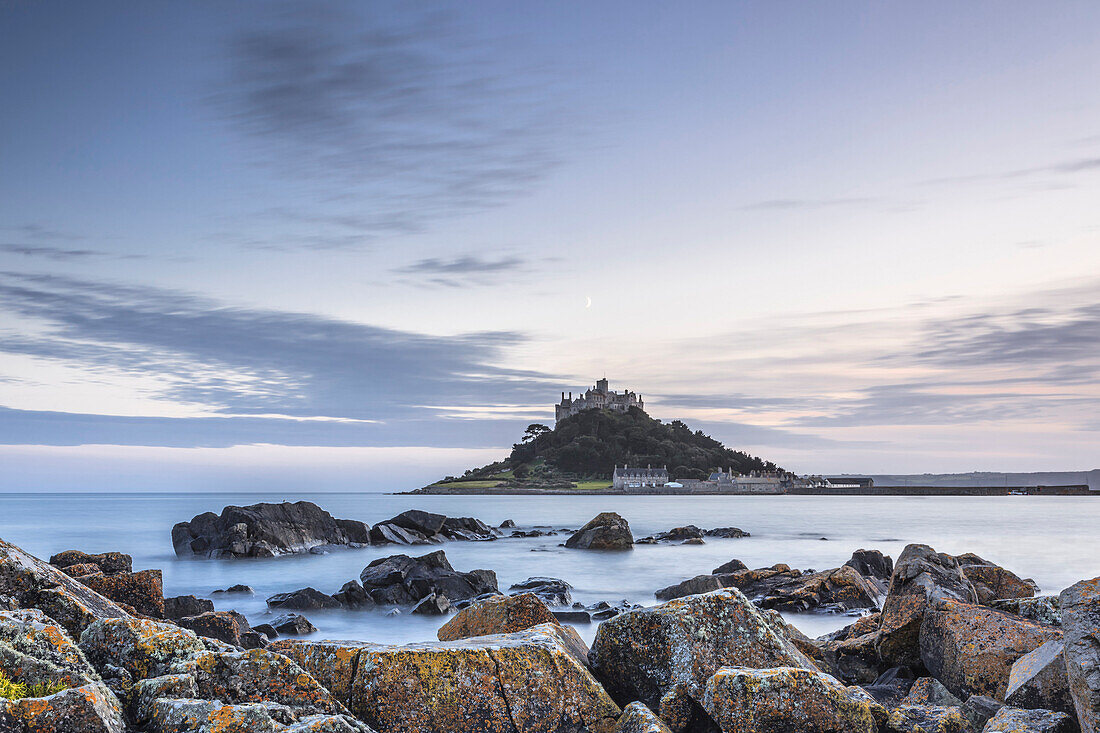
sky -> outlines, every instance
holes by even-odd
[[[530,422],[551,423],[561,391],[580,392],[601,377],[641,393],[651,416],[678,420],[799,473],[1086,470],[1100,466],[1100,280],[1100,6],[1094,2],[692,2],[216,2],[0,0],[0,490],[227,489],[402,490],[500,458]]]

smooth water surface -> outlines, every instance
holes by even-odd
[[[44,559],[67,548],[95,552],[118,550],[134,556],[134,569],[161,568],[166,596],[192,594],[206,597],[215,589],[242,582],[255,588],[255,597],[213,596],[217,609],[239,609],[253,624],[270,620],[264,599],[273,594],[308,586],[333,594],[374,558],[399,553],[422,554],[439,548],[387,546],[257,560],[177,559],[172,551],[171,526],[206,511],[220,512],[224,505],[302,499],[313,501],[336,516],[375,523],[410,508],[478,518],[494,526],[509,518],[522,527],[543,526],[575,529],[600,511],[615,511],[626,517],[636,538],[688,523],[702,527],[737,526],[753,535],[742,539],[707,539],[704,546],[642,545],[629,552],[592,552],[558,547],[568,535],[489,542],[448,542],[441,546],[456,569],[488,568],[497,572],[501,590],[532,575],[562,577],[574,586],[574,599],[586,603],[604,600],[654,604],[654,590],[705,572],[734,557],[754,568],[781,562],[805,570],[840,566],[858,548],[876,548],[896,558],[906,543],[919,542],[953,554],[971,551],[1035,580],[1045,592],[1054,593],[1082,578],[1100,576],[1100,497],[865,497],[775,496],[678,497],[646,496],[400,496],[379,494],[307,493],[293,496],[249,494],[124,494],[88,493],[84,494],[0,494],[0,537]],[[360,639],[395,643],[433,639],[443,619],[407,615],[387,616],[379,611],[306,611],[319,630],[317,638]],[[787,617],[812,637],[845,625],[850,618],[803,613]],[[595,624],[577,627],[587,640],[595,634]]]

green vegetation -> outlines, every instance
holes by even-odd
[[[26,698],[45,697],[69,688],[67,684],[59,682],[49,682],[30,685],[10,679],[4,672],[0,670],[0,698],[15,700]]]

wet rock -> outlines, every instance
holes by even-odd
[[[254,589],[250,586],[242,584],[237,584],[225,589],[219,589],[212,592],[214,594],[239,594],[254,595],[255,593]]]
[[[201,636],[219,640],[235,646],[242,646],[242,635],[250,631],[250,627],[244,616],[234,611],[208,611],[197,615],[178,619],[177,623],[182,627],[190,630]]]
[[[763,608],[773,608],[780,611],[807,611],[821,609],[840,611],[877,607],[878,589],[849,565],[838,568],[804,575],[772,585],[759,601]]]
[[[739,538],[751,536],[749,535],[751,534],[736,527],[722,527],[704,531],[705,536],[725,538]]]
[[[370,536],[373,544],[390,544],[419,545],[430,544],[427,538],[417,533],[394,524],[380,523],[373,526],[370,531]]]
[[[266,600],[268,607],[298,610],[314,610],[328,608],[337,608],[341,607],[340,601],[311,587],[307,587],[295,591],[273,595]]]
[[[96,682],[62,691],[48,697],[14,700],[0,699],[0,730],[12,733],[125,733],[126,728],[120,704],[114,694],[104,684]]]
[[[378,604],[412,604],[433,593],[443,595],[452,601],[474,598],[485,593],[497,591],[496,574],[489,570],[476,570],[463,573],[454,570],[441,549],[415,559],[405,555],[397,555],[376,559],[361,572],[360,579],[367,594]]]
[[[902,703],[912,705],[918,705],[942,707],[957,707],[963,704],[961,700],[954,695],[936,679],[931,677],[922,677],[914,682]]]
[[[280,504],[260,503],[244,507],[226,506],[220,515],[209,512],[196,516],[189,522],[177,523],[172,530],[173,546],[177,555],[183,557],[194,555],[213,557],[270,557],[281,554],[302,553],[319,546],[361,544],[366,532],[364,524],[351,520],[336,520],[326,511],[311,502],[302,501],[294,503],[285,502]]]
[[[816,670],[814,663],[776,630],[756,607],[734,588],[677,599],[655,607],[636,610],[621,614],[600,624],[589,658],[590,664],[614,698],[625,702],[640,700],[652,709],[658,707],[662,696],[678,683],[683,683],[692,698],[700,702],[707,679],[723,666],[737,664],[761,668],[783,666],[798,666]]]
[[[30,685],[62,682],[70,688],[101,681],[99,676],[67,633],[53,620],[37,609],[24,609],[9,611],[0,611],[0,670],[12,680]]]
[[[1003,701],[1014,661],[1051,640],[1060,640],[1062,635],[1059,630],[1005,614],[987,607],[953,601],[938,601],[934,608],[925,611],[920,631],[919,644],[923,665],[957,697],[966,698],[974,694],[987,695]]]
[[[437,514],[420,510],[408,510],[392,518],[384,523],[395,525],[416,532],[425,537],[430,537],[439,533],[447,519],[445,515]]]
[[[505,529],[514,528],[518,525],[511,519],[505,519],[499,526],[500,529]]]
[[[615,733],[671,733],[668,727],[650,709],[640,702],[632,702],[624,708],[615,728]]]
[[[190,616],[196,616],[208,612],[214,612],[214,605],[212,601],[199,598],[193,595],[184,595],[164,599],[164,617],[170,619],[177,619]]]
[[[982,733],[1074,733],[1076,729],[1071,718],[1067,714],[1043,710],[1027,710],[1006,706],[999,709],[995,715],[986,723]]]
[[[1100,577],[1079,582],[1064,591],[1059,595],[1065,639],[1064,652],[1069,688],[1083,733],[1097,733],[1100,729]]]
[[[363,586],[356,580],[351,580],[344,584],[339,592],[333,594],[332,598],[345,607],[354,609],[368,607],[376,605],[372,598],[369,596]]]
[[[0,593],[13,599],[20,607],[40,609],[57,622],[75,639],[90,624],[98,619],[113,618],[127,619],[131,616],[120,606],[58,569],[38,559],[14,545],[0,539]]]
[[[269,640],[277,638],[279,636],[278,631],[270,624],[264,623],[262,624],[258,624],[252,627],[253,631],[260,633],[267,637]]]
[[[724,587],[718,575],[700,575],[656,591],[654,595],[658,600],[670,600],[696,594],[704,593],[720,589]]]
[[[704,536],[704,531],[693,525],[680,526],[636,541],[640,544],[653,544],[659,542],[683,542],[687,540],[696,539],[701,540]]]
[[[422,599],[411,609],[410,613],[421,615],[444,615],[450,611],[451,607],[450,602],[445,595],[432,592]]]
[[[684,545],[702,545],[706,542],[701,538],[691,538],[683,541],[681,544]]]
[[[1040,596],[1031,598],[1012,598],[993,600],[988,605],[999,610],[1015,614],[1024,618],[1048,625],[1061,626],[1061,610],[1058,596]]]
[[[950,707],[905,703],[891,710],[886,727],[892,733],[970,733],[969,723],[962,715],[958,706]]]
[[[1004,704],[987,696],[971,695],[959,710],[967,720],[972,731],[982,731],[987,722],[1002,708]]]
[[[747,566],[741,561],[737,559],[731,559],[731,560],[723,564],[712,570],[712,574],[717,575],[734,573],[741,570],[748,570]]]
[[[496,538],[491,528],[479,519],[468,517],[461,517],[457,518],[449,517],[444,520],[440,533],[449,539],[475,541],[493,540]]]
[[[830,676],[810,669],[786,667],[761,669],[734,666],[721,668],[707,682],[702,707],[723,730],[741,733],[778,733],[792,731],[803,733],[874,733],[877,729],[873,701],[846,688]]]
[[[977,602],[976,594],[953,556],[937,552],[927,545],[909,544],[898,558],[882,608],[881,624],[877,651],[884,662],[893,666],[904,665],[916,667],[921,664],[920,632],[925,613],[937,599],[948,599],[971,603]]]
[[[591,615],[588,611],[581,609],[575,610],[555,610],[551,611],[554,618],[560,622],[571,623],[591,623],[593,619]]]
[[[130,555],[118,552],[111,552],[96,554],[90,554],[77,550],[69,550],[53,555],[48,563],[63,570],[75,566],[81,566],[94,565],[99,572],[106,574],[111,574],[123,572],[127,573],[132,572],[132,559]]]
[[[571,592],[572,586],[565,581],[557,578],[543,577],[531,577],[526,580],[509,586],[509,590],[533,593],[548,606],[567,605],[572,601]]]
[[[1004,700],[1011,707],[1047,709],[1076,716],[1073,699],[1070,695],[1062,641],[1049,641],[1027,654],[1017,659],[1011,668]]]
[[[620,550],[631,549],[633,545],[633,539],[629,525],[625,519],[616,513],[612,512],[605,512],[596,516],[573,534],[565,543],[565,547],[576,549],[611,550]]]
[[[299,614],[290,613],[281,615],[272,620],[269,624],[280,634],[286,636],[294,636],[312,633],[318,630],[306,617]]]
[[[97,573],[80,577],[79,581],[95,591],[117,603],[127,605],[143,615],[158,618],[164,617],[165,611],[162,584],[162,573],[158,568],[136,572],[119,572],[109,575]]]

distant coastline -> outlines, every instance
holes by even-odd
[[[455,495],[603,495],[624,497],[650,495],[699,496],[776,496],[793,495],[834,496],[1100,496],[1100,491],[1093,490],[1086,484],[1044,486],[884,486],[862,487],[796,487],[777,493],[729,490],[703,490],[670,486],[647,487],[625,491],[613,489],[610,485],[602,488],[583,486],[575,488],[505,486],[464,486],[462,481],[445,484],[435,484],[412,491],[396,493],[403,494]]]

